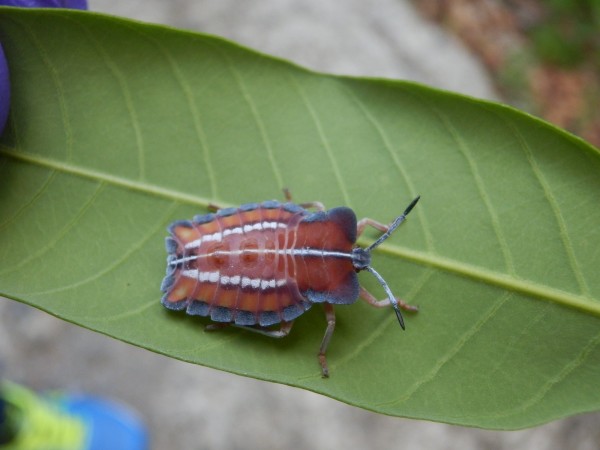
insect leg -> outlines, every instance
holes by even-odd
[[[389,226],[381,223],[369,218],[364,218],[357,222],[357,236],[360,236],[364,231],[367,225],[371,226],[384,233],[389,230]]]
[[[329,372],[325,354],[333,333],[335,326],[335,314],[334,310],[333,305],[328,303],[324,303],[325,314],[327,321],[327,327],[319,350],[318,359],[320,363],[322,370],[322,376],[325,378],[329,377]]]
[[[314,201],[313,202],[309,202],[301,203],[298,205],[306,209],[313,208],[317,210],[318,211],[325,211],[325,207],[322,202]]]
[[[280,329],[271,329],[264,327],[256,326],[252,326],[232,325],[237,328],[241,328],[250,331],[270,337],[275,338],[282,338],[288,335],[291,330],[293,325],[293,321],[288,322],[282,322]]]
[[[207,206],[208,211],[211,212],[216,212],[221,209],[224,209],[224,207],[217,204],[211,203],[210,202]]]
[[[285,187],[287,188],[283,188],[283,192],[285,200],[289,202],[293,202],[291,193],[289,189],[289,188]]]
[[[309,202],[301,203],[298,205],[306,209],[313,208],[319,211],[325,211],[325,207],[322,202],[314,201],[313,202]],[[289,202],[293,202],[291,193],[288,188],[284,188],[283,190],[285,199]]]
[[[390,302],[389,298],[379,300],[372,294],[364,288],[365,287],[360,286],[359,294],[360,298],[367,302],[372,306],[380,308],[389,306]],[[418,312],[418,307],[407,303],[400,298],[396,298],[399,307],[406,311]]]
[[[204,328],[205,331],[217,331],[225,328],[230,326],[232,324],[228,323],[211,323],[207,325]]]
[[[264,327],[256,326],[248,326],[236,325],[232,323],[212,323],[205,326],[205,331],[215,331],[220,330],[227,327],[232,326],[250,331],[267,336],[275,338],[281,338],[287,336],[291,330],[293,323],[293,321],[289,322],[282,322],[281,327],[275,330]]]

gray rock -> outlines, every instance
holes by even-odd
[[[284,58],[317,71],[347,75],[394,78],[409,80],[486,99],[495,99],[494,89],[481,64],[453,37],[421,18],[406,0],[378,0],[372,3],[361,0],[248,0],[173,0],[166,2],[159,0],[130,0],[123,2],[104,0],[89,0],[90,8],[97,11],[214,34],[266,53]]]

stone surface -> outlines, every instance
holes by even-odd
[[[90,9],[145,21],[170,25],[217,35],[269,54],[284,58],[314,70],[337,74],[405,79],[482,98],[495,98],[494,90],[482,67],[457,40],[435,26],[421,19],[407,1],[393,0],[379,0],[372,2],[361,0],[260,0],[172,0],[168,2],[160,0],[129,0],[125,2],[110,0],[89,0]]]

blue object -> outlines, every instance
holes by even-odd
[[[19,450],[147,450],[148,446],[147,432],[142,421],[132,412],[124,406],[91,395],[57,393],[41,395],[15,383],[3,381],[0,384],[0,406],[4,405],[4,417],[0,423],[0,449]]]
[[[80,419],[85,423],[87,434],[86,450],[102,450],[106,449],[117,450],[144,450],[148,448],[148,437],[144,425],[138,417],[128,410],[115,404],[96,397],[84,395],[65,396],[61,400],[62,406],[67,413]]]

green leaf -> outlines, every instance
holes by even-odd
[[[510,108],[402,82],[337,77],[314,73],[213,37],[75,11],[2,9],[0,13],[0,38],[9,61],[12,83],[12,113],[0,145],[0,293],[85,327],[178,359],[254,377],[301,387],[380,413],[491,428],[521,428],[600,407],[600,207],[600,152],[580,140]],[[422,309],[406,317],[407,330],[402,333],[391,310],[373,309],[363,302],[337,309],[337,325],[328,353],[332,378],[322,380],[316,355],[326,324],[320,307],[316,306],[297,320],[289,337],[278,341],[234,328],[212,333],[202,331],[208,320],[170,312],[161,307],[159,287],[165,270],[164,229],[172,221],[205,212],[210,203],[231,205],[282,197],[281,189],[289,186],[297,201],[319,200],[329,206],[348,205],[361,216],[386,222],[394,218],[417,193],[423,197],[405,224],[373,256],[373,264],[397,294]],[[369,274],[361,274],[361,284],[383,297],[382,289]],[[368,231],[360,244],[371,242],[378,234]]]

